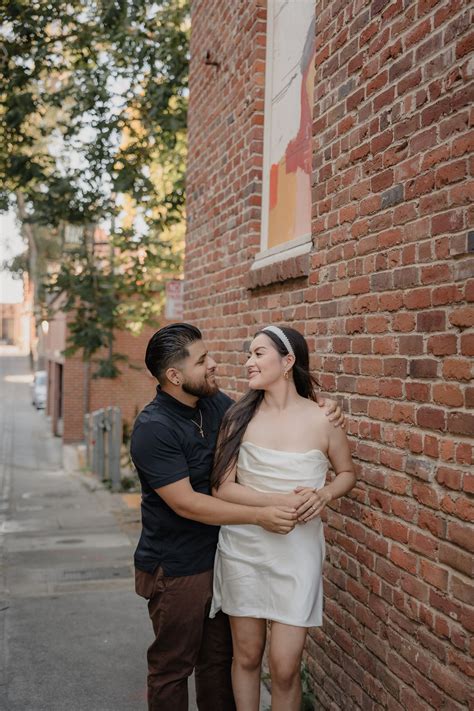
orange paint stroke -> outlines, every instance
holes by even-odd
[[[272,164],[270,171],[270,201],[269,199],[270,207],[270,211],[276,207],[278,199],[278,180],[279,164]]]

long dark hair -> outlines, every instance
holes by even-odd
[[[241,442],[248,425],[258,409],[264,397],[264,390],[250,390],[226,412],[221,425],[214,461],[214,466],[211,478],[211,485],[217,489],[236,463]],[[280,327],[290,342],[295,356],[295,362],[292,368],[293,378],[297,392],[301,396],[316,401],[316,395],[315,391],[318,386],[317,380],[311,375],[309,368],[309,352],[306,340],[299,332],[292,328],[286,327]],[[289,355],[286,347],[276,334],[270,331],[259,330],[254,337],[262,333],[271,339],[276,349],[281,356]]]

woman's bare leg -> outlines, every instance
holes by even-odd
[[[272,711],[299,711],[301,703],[301,688],[300,667],[307,629],[275,622],[272,622],[269,656],[272,692]]]
[[[266,620],[250,618],[230,616],[233,645],[232,682],[237,711],[258,711],[260,699],[260,683],[261,665],[266,639]]]

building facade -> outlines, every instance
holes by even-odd
[[[360,709],[460,709],[468,706],[473,560],[472,449],[474,389],[471,384],[474,338],[472,101],[474,97],[472,9],[460,0],[330,0],[323,2],[308,0],[193,0],[191,48],[185,287],[185,317],[201,327],[218,361],[222,388],[235,395],[245,390],[245,345],[260,326],[271,323],[292,325],[308,336],[313,368],[323,390],[344,403],[359,483],[350,496],[330,507],[326,515],[327,560],[325,572],[325,616],[323,628],[310,631],[306,657],[321,708]]]
[[[29,345],[29,320],[23,303],[0,303],[0,342],[5,344],[17,346],[23,352],[28,351]]]
[[[126,355],[127,361],[119,363],[120,375],[116,378],[93,378],[95,365],[88,367],[83,361],[80,353],[70,356],[65,355],[68,331],[68,319],[74,318],[60,309],[60,304],[55,303],[55,316],[48,323],[43,336],[43,362],[48,375],[48,393],[46,413],[51,419],[52,434],[62,437],[65,445],[84,441],[84,414],[104,407],[115,406],[120,407],[124,426],[130,431],[137,413],[155,396],[156,382],[145,368],[144,357],[148,341],[155,329],[144,328],[140,335],[136,336],[128,332],[120,331],[115,334],[114,352]]]

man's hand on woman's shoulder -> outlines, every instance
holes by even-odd
[[[338,427],[345,428],[346,424],[346,419],[341,407],[336,401],[322,394],[317,394],[317,403],[319,407],[324,409],[326,415],[334,427]]]

